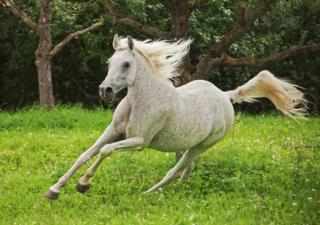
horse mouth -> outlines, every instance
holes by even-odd
[[[100,89],[99,90],[99,95],[102,100],[106,102],[112,102],[115,97],[115,94],[113,93],[108,93]]]
[[[115,100],[115,95],[114,94],[110,94],[104,95],[100,93],[99,94],[101,99],[105,102],[109,103],[113,102],[114,98]]]

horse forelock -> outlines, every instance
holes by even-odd
[[[181,75],[178,72],[178,68],[181,64],[183,62],[183,58],[188,54],[190,45],[193,41],[190,39],[184,40],[180,40],[175,42],[171,42],[167,40],[163,40],[153,41],[149,40],[141,41],[134,39],[134,49],[148,60],[155,72],[162,77],[166,78],[170,78]],[[120,38],[120,46],[115,50],[123,50],[127,49],[127,38]]]

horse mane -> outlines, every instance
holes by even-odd
[[[150,63],[152,67],[159,76],[166,78],[172,78],[180,75],[178,71],[179,71],[179,67],[183,61],[183,58],[188,54],[190,46],[193,40],[189,39],[183,40],[181,39],[175,42],[167,40],[161,40],[153,41],[149,39],[144,41],[140,41],[133,38],[134,44],[134,48],[144,56]],[[127,38],[120,38],[120,44],[119,49],[127,48]]]

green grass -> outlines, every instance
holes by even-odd
[[[73,163],[78,156],[92,144],[110,121],[112,116],[111,111],[95,110],[86,110],[79,107],[60,106],[49,112],[38,108],[31,108],[13,113],[0,112],[0,225],[23,224],[64,224],[68,225],[81,224],[236,224],[320,224],[320,118],[311,118],[306,121],[297,122],[282,115],[253,116],[245,115],[238,115],[234,130],[222,141],[203,154],[188,181],[184,183],[176,181],[156,193],[145,195],[140,194],[161,179],[170,167],[174,165],[174,154],[145,150],[140,152],[122,153],[115,155],[103,162],[94,178],[91,190],[85,194],[76,193],[75,184],[87,165],[76,174],[62,191],[59,201],[48,201],[43,194]]]

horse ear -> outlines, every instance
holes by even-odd
[[[127,44],[129,49],[132,50],[133,50],[134,46],[134,42],[131,36],[127,36],[127,41],[128,43]]]
[[[115,34],[113,40],[113,47],[115,51],[119,46],[119,39],[118,34]]]

